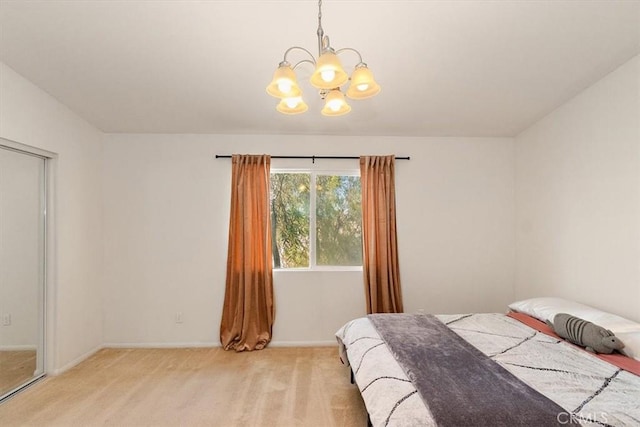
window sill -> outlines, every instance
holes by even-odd
[[[343,266],[345,267],[338,266],[317,267],[303,268],[274,268],[273,271],[275,273],[297,273],[301,272],[305,273],[318,272],[362,272],[363,268],[360,266]]]

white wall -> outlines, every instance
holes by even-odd
[[[640,65],[637,57],[517,137],[514,147],[513,139],[213,135],[104,135],[4,65],[0,65],[0,136],[57,153],[57,261],[55,366],[62,368],[103,343],[121,345],[216,345],[224,290],[231,161],[213,159],[216,153],[247,153],[340,155],[383,154],[411,155],[412,161],[397,161],[397,192],[401,273],[406,310],[438,313],[500,311],[513,299],[542,295],[562,295],[637,319],[640,302]],[[275,272],[276,305],[275,343],[333,342],[333,332],[348,319],[365,314],[361,272]],[[357,162],[321,162],[315,168],[357,168]],[[308,161],[274,161],[274,167],[313,167]],[[176,325],[174,315],[182,311],[184,322]]]
[[[640,57],[631,60],[524,132],[516,138],[517,250],[516,297],[521,298],[546,295],[571,298],[640,321]]]
[[[398,224],[401,276],[406,310],[444,313],[478,311],[502,311],[513,298],[515,247],[514,152],[512,139],[287,136],[175,135],[108,135],[104,148],[105,343],[121,345],[132,344],[162,345],[217,344],[224,290],[230,195],[230,159],[214,159],[215,154],[246,153],[339,155],[380,154],[411,155],[411,161],[397,161],[396,173]],[[276,318],[273,343],[334,342],[333,334],[345,321],[365,313],[362,272],[274,272]],[[322,169],[343,168],[359,169],[355,161],[318,161],[314,167]],[[313,167],[310,161],[273,159],[273,167]],[[177,311],[183,312],[184,322],[176,325],[174,318]]]
[[[56,233],[56,258],[50,267],[57,273],[55,283],[50,283],[55,311],[52,333],[55,337],[55,347],[51,352],[49,366],[56,370],[65,367],[102,344],[102,300],[102,199],[101,174],[102,134],[71,111],[5,65],[0,62],[0,136],[24,144],[57,153],[55,193]]]
[[[438,313],[500,311],[514,298],[559,294],[640,320],[640,59],[635,58],[515,138],[511,139],[208,135],[104,135],[0,62],[0,136],[59,154],[56,166],[57,258],[55,262],[55,369],[66,366],[102,344],[216,344],[224,290],[229,204],[230,160],[214,160],[215,153],[247,153],[340,155],[383,154],[411,155],[412,161],[397,161],[397,192],[401,273],[406,310]],[[365,314],[361,272],[275,272],[276,318],[275,343],[330,342],[336,329],[348,319]],[[315,168],[357,168],[357,163],[321,161]],[[308,161],[274,161],[274,167],[313,167]],[[175,312],[183,312],[184,322],[174,323]]]

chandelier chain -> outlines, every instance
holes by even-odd
[[[324,30],[323,30],[321,21],[322,17],[322,10],[321,8],[322,4],[322,0],[318,0],[318,27],[317,31],[318,43],[318,55],[320,56],[328,46],[328,41],[324,34]]]

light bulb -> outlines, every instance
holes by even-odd
[[[297,97],[293,97],[295,98],[287,98],[286,97],[285,102],[287,106],[288,107],[292,109],[296,107],[299,103],[301,98]]]
[[[287,80],[282,80],[278,82],[278,90],[283,93],[288,93],[291,91],[292,87],[291,81]]]
[[[330,82],[334,80],[335,76],[335,71],[330,69],[331,70],[324,70],[321,72],[321,76],[322,80],[326,82]]]
[[[368,89],[369,87],[370,86],[366,83],[362,83],[364,84],[359,84],[355,87],[360,91],[364,91]]]
[[[341,106],[341,102],[337,100],[333,100],[335,101],[331,101],[328,106],[334,112],[335,112],[339,111]]]

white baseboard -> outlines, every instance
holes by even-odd
[[[62,366],[62,367],[54,369],[50,374],[55,376],[59,375],[72,368],[78,364],[85,360],[100,350],[105,347],[102,345],[98,345],[93,349],[83,354]]]
[[[37,345],[2,345],[4,346],[0,346],[0,351],[22,351],[37,350]]]
[[[271,341],[269,345],[271,347],[337,347],[338,344],[336,340],[329,340],[327,341]]]
[[[103,344],[102,348],[150,348],[148,349],[157,348],[201,348],[220,347],[220,342],[180,342],[176,343],[168,342],[163,342],[161,343],[107,343]]]
[[[162,342],[140,343],[104,343],[101,348],[117,348],[121,349],[126,348],[146,348],[150,349],[155,348],[163,349],[170,348],[209,348],[222,347],[219,341],[206,342]],[[337,346],[337,341],[333,340],[326,341],[272,341],[269,343],[269,347],[318,347]]]

